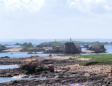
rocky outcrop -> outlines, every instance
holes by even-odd
[[[64,47],[62,46],[53,46],[52,49],[46,49],[45,48],[44,53],[63,53],[64,51]]]
[[[76,46],[73,42],[68,42],[66,43],[65,44],[65,45],[64,49],[65,47],[64,52],[66,54],[76,54],[81,52],[81,48]]]
[[[44,72],[54,72],[54,66],[52,65],[46,65],[37,60],[30,62],[24,62],[20,67],[20,69],[25,70],[27,74],[38,74]]]
[[[0,52],[6,49],[7,49],[4,45],[0,45]]]
[[[105,45],[99,44],[94,44],[96,45],[92,45],[89,49],[88,47],[88,50],[91,50],[95,52],[96,53],[104,53],[106,50],[104,46]]]

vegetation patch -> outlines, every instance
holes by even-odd
[[[90,58],[90,61],[86,61],[79,63],[82,65],[87,65],[100,64],[105,64],[112,65],[112,54],[102,54],[88,55],[80,55],[76,54],[78,55],[72,54],[68,54],[66,55],[59,55],[62,56],[69,56],[81,58]]]

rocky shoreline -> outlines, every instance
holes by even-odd
[[[46,80],[38,80],[34,79],[30,80],[19,80],[8,82],[0,83],[0,86],[76,86],[74,85],[78,84],[78,86],[112,86],[112,78],[110,74],[110,72],[111,66],[107,65],[100,65],[80,66],[79,63],[83,60],[75,59],[77,58],[65,57],[61,57],[57,56],[55,57],[51,57],[41,58],[39,59],[39,57],[28,58],[23,60],[24,59],[18,60],[21,61],[17,64],[21,64],[22,61],[31,61],[35,59],[36,58],[38,58],[41,62],[47,65],[50,64],[54,65],[55,71],[53,72],[43,72],[36,74],[26,74],[25,71],[20,69],[21,68],[12,69],[8,69],[0,70],[0,77],[7,77],[14,78],[12,77],[27,78],[33,78],[46,77]],[[4,63],[5,65],[6,58],[1,58],[0,61],[1,63],[4,59]],[[8,59],[10,64],[12,59],[8,58],[7,58],[7,61]],[[11,64],[16,64],[14,63],[13,63],[14,59]],[[18,76],[23,75],[20,77]],[[14,60],[16,61],[17,59]],[[97,67],[98,69],[95,68]]]
[[[74,85],[77,83],[81,84],[78,86],[111,86],[112,84],[112,79],[111,79],[108,78],[107,80],[106,76],[100,76],[92,74],[90,74],[90,77],[84,76],[83,75],[87,73],[81,72],[75,73],[75,72],[73,73],[66,73],[57,78],[52,79],[48,80],[35,80],[37,79],[31,80],[27,80],[15,81],[3,83],[0,84],[0,86],[39,86],[37,85],[44,86],[59,86],[57,85],[62,86],[71,86],[71,84],[75,84]],[[67,77],[70,76],[72,77]]]

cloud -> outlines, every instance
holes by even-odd
[[[4,7],[9,10],[14,11],[18,9],[19,10],[26,10],[30,12],[32,12],[39,11],[43,6],[45,2],[45,0],[0,0],[0,4],[3,8]]]
[[[67,0],[67,2],[70,8],[74,8],[79,11],[85,13],[100,13],[111,12],[112,10],[112,0]]]
[[[58,9],[58,11],[61,10],[63,11],[64,9],[64,11],[68,9],[68,8],[65,7],[68,6],[69,6],[70,9],[75,9],[77,13],[77,11],[84,13],[94,14],[95,13],[100,14],[109,13],[107,12],[112,12],[112,0],[4,0],[0,0],[0,10],[5,10],[3,9],[4,7],[6,11],[19,11],[19,10],[31,12],[36,12],[40,11],[40,10],[43,6],[45,7],[44,11],[52,10],[52,12],[57,11],[54,9]],[[67,1],[67,5],[66,2]]]

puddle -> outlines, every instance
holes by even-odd
[[[19,65],[0,65],[0,69],[10,69],[19,68]]]
[[[8,82],[18,80],[35,80],[33,79],[38,80],[47,80],[47,78],[46,77],[40,78],[16,78],[4,77],[0,77],[0,83]]]

